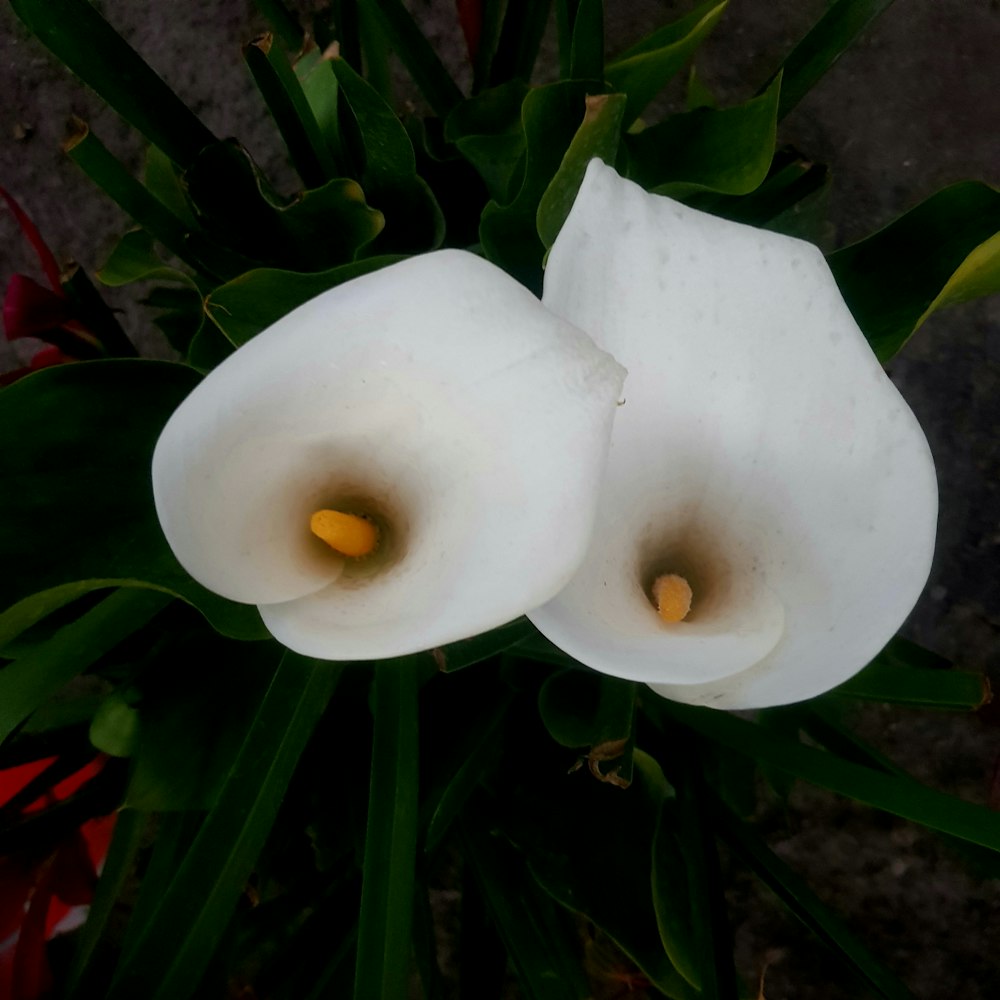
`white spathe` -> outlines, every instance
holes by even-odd
[[[640,188],[594,160],[546,265],[544,305],[588,333],[630,370],[625,403],[617,415],[592,546],[569,586],[530,618],[543,634],[567,653],[598,671],[647,683],[669,699],[729,709],[761,707],[803,700],[834,687],[863,667],[895,632],[919,596],[929,571],[935,538],[937,493],[933,462],[925,437],[912,413],[880,367],[851,315],[819,250],[808,243],[712,217]],[[694,601],[688,620],[666,625],[649,600],[653,580],[661,573],[680,573],[693,585]]]
[[[549,601],[565,584],[586,552],[624,370],[583,333],[544,309],[535,297],[496,267],[470,253],[449,250],[412,258],[337,287],[299,307],[235,352],[203,381],[174,413],[158,441],[153,460],[154,495],[161,526],[179,562],[204,586],[232,600],[258,605],[265,623],[279,642],[300,653],[327,659],[377,659],[410,653],[481,633]],[[375,554],[356,561],[341,558],[309,532],[310,513],[325,506],[368,515],[379,524],[383,537]]]

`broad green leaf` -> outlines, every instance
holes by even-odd
[[[632,779],[633,730],[637,684],[591,671],[570,668],[553,674],[540,687],[538,702],[540,715],[550,735],[563,746],[581,749],[585,751],[593,776],[624,786]]]
[[[184,178],[201,223],[209,233],[251,259],[267,266],[307,272],[321,271],[354,260],[357,253],[377,236],[384,226],[383,215],[366,204],[364,192],[355,181],[345,178],[333,179],[321,187],[305,192],[289,202],[282,202],[269,189],[245,149],[230,140],[204,148]],[[238,274],[251,268],[243,267]]]
[[[696,191],[711,191],[732,195],[744,195],[758,188],[766,178],[774,155],[777,105],[781,82],[779,76],[765,93],[740,106],[725,109],[701,108],[672,116],[659,124],[624,137],[629,154],[628,176],[648,190],[678,198]]]
[[[418,820],[417,769],[418,734],[417,683],[413,673],[382,662],[375,667],[374,692],[375,727],[354,990],[355,999],[405,1000],[410,962],[410,937]]]
[[[215,804],[245,739],[282,651],[276,643],[240,643],[198,631],[170,641],[160,650],[155,664],[139,680],[140,697],[133,709],[138,715],[138,729],[130,780],[124,799],[125,807],[159,813],[182,810],[207,810]],[[171,670],[156,669],[156,663],[172,663]]]
[[[332,66],[332,60],[317,48],[304,55],[295,63],[294,70],[327,150],[337,166],[337,173],[345,174],[339,118],[339,85]]]
[[[529,88],[521,80],[514,80],[482,92],[459,105],[448,117],[445,124],[445,136],[477,170],[485,182],[491,196],[499,205],[509,201],[511,181],[519,164],[524,160],[525,140],[521,109]]]
[[[559,903],[593,921],[625,952],[663,993],[678,1000],[693,1000],[698,995],[674,967],[662,945],[652,898],[652,844],[662,804],[671,792],[658,765],[647,755],[636,750],[634,781],[627,789],[599,783],[583,770],[572,774],[547,771],[539,775],[523,793],[504,808],[510,810],[508,834],[525,854],[534,879]]]
[[[891,5],[894,0],[832,0],[827,11],[785,59],[778,71],[785,73],[779,108],[779,118],[783,118],[811,89],[864,29]]]
[[[187,352],[187,361],[190,366],[202,374],[206,374],[222,362],[234,352],[235,346],[218,327],[210,323],[203,323],[192,339]]]
[[[798,874],[768,848],[748,824],[740,822],[720,801],[713,806],[713,821],[724,840],[797,917],[840,957],[846,960],[863,982],[887,1000],[912,1000],[912,995],[902,982],[873,956],[866,946],[846,925],[839,916],[826,907]]]
[[[204,306],[207,315],[233,344],[239,345],[249,340],[297,307],[332,287],[400,260],[403,256],[382,256],[368,258],[328,270],[309,274],[272,269],[257,269],[246,273],[211,292],[205,299]]]
[[[364,161],[359,179],[369,202],[384,215],[385,226],[371,252],[414,252],[436,248],[443,238],[443,219],[439,208],[428,186],[416,173],[415,153],[408,134],[392,109],[375,90],[342,59],[336,57],[331,63],[361,142]]]
[[[307,188],[317,188],[337,176],[339,171],[300,82],[292,68],[285,45],[269,33],[255,39],[244,48],[244,57],[251,74],[281,134],[296,170]]]
[[[192,229],[197,228],[197,223],[186,195],[178,169],[170,159],[153,144],[147,147],[143,181],[148,190],[188,227]]]
[[[507,0],[503,20],[490,71],[489,84],[494,87],[517,78],[526,84],[530,82],[551,7],[551,0]]]
[[[188,275],[177,269],[169,266],[155,253],[154,238],[146,229],[134,229],[126,233],[118,242],[96,276],[105,286],[118,287],[135,282],[158,279],[184,282],[194,287]]]
[[[574,79],[604,79],[604,19],[603,0],[579,0],[576,11],[573,27],[570,66],[570,77]]]
[[[931,314],[944,306],[1000,291],[1000,190],[975,182],[963,182],[943,189],[865,240],[831,254],[828,260],[845,299],[880,361],[888,361]]]
[[[100,949],[109,921],[130,876],[134,875],[136,858],[149,820],[148,815],[124,808],[118,812],[114,832],[89,909],[85,924],[77,936],[66,982],[65,995],[72,997],[92,995],[97,991],[90,988],[88,979],[92,960],[100,955]]]
[[[564,915],[545,895],[526,873],[523,863],[511,849],[479,823],[468,822],[463,829],[463,853],[475,874],[488,908],[518,976],[520,986],[529,1000],[584,1000],[591,995],[582,973],[578,937]]]
[[[373,89],[389,106],[394,106],[392,74],[390,68],[391,42],[385,31],[385,26],[371,0],[358,0],[359,23],[364,69],[364,78]]]
[[[379,25],[389,44],[407,70],[436,116],[443,118],[462,100],[462,94],[450,76],[428,40],[417,25],[401,0],[359,0],[362,8],[377,16]]]
[[[676,75],[694,52],[712,30],[724,11],[728,1],[709,0],[681,19],[656,31],[631,47],[606,66],[604,77],[614,92],[627,94],[628,99],[624,120],[626,128],[632,124],[672,77]]]
[[[675,802],[668,800],[663,802],[653,841],[651,877],[653,904],[662,945],[675,969],[697,990],[700,980],[698,960],[692,928],[692,903],[687,860],[682,852],[677,833],[677,811]]]
[[[715,96],[696,70],[696,66],[692,65],[689,72],[686,94],[685,105],[687,111],[693,111],[699,108],[707,108],[714,109],[719,105]]]
[[[595,157],[613,166],[617,155],[626,103],[626,96],[621,94],[586,96],[584,117],[566,152],[558,169],[541,197],[536,215],[537,231],[546,249],[551,248],[574,203],[589,162]]]
[[[189,995],[198,983],[226,927],[273,824],[284,793],[301,754],[336,685],[340,669],[334,664],[315,662],[287,653],[280,662],[215,807],[209,812],[154,912],[140,929],[107,994],[108,1000],[129,1000],[140,995],[155,1000],[170,1000]]]
[[[586,112],[586,97],[603,90],[602,84],[583,81],[568,81],[535,88],[528,93],[522,105],[522,123],[526,142],[525,163],[520,189],[507,206],[491,201],[483,211],[480,226],[480,238],[487,258],[505,269],[529,288],[540,289],[542,260],[545,248],[537,232],[536,218],[541,198],[559,169]]]
[[[224,280],[247,269],[245,261],[238,255],[220,245],[214,244],[200,233],[190,231],[186,224],[140,183],[104,146],[82,121],[74,120],[76,130],[64,146],[71,159],[140,226],[185,264],[211,280]]]
[[[156,590],[128,590],[117,590],[75,621],[63,627],[48,641],[0,670],[0,741],[6,739],[24,719],[60,690],[66,683],[89,667],[123,640],[143,627],[170,602],[171,596]]]
[[[214,136],[134,50],[124,41],[87,0],[10,0],[15,13],[51,52],[127,121],[178,165],[186,166],[192,162],[201,148],[214,141]]]
[[[780,769],[818,786],[966,841],[1000,851],[1000,814],[989,809],[931,789],[911,779],[885,773],[853,763],[767,730],[761,726],[720,711],[683,705],[654,697],[642,703],[644,709],[662,728],[679,722],[709,738],[757,759],[761,763]]]
[[[190,284],[156,286],[141,300],[141,304],[157,312],[153,315],[153,323],[161,329],[170,345],[181,354],[189,353],[193,342],[203,328],[206,319],[201,294],[197,287]]]
[[[264,638],[266,634],[255,608],[226,601],[195,582],[174,558],[158,525],[148,469],[156,440],[168,417],[198,382],[197,374],[183,365],[147,360],[108,360],[60,366],[40,371],[4,389],[0,396],[0,450],[4,454],[6,483],[0,494],[0,548],[5,554],[5,571],[0,577],[0,639],[10,636],[66,602],[92,590],[117,586],[148,587],[175,595],[198,608],[220,632],[240,638]]]
[[[302,45],[304,38],[303,30],[296,17],[281,0],[254,0],[254,4],[270,25],[272,29],[289,51],[297,51]]]

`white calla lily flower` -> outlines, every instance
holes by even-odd
[[[834,687],[864,666],[898,629],[926,582],[934,545],[937,493],[932,456],[916,419],[878,364],[844,302],[820,251],[808,243],[713,217],[643,190],[594,160],[547,263],[543,303],[586,332],[630,369],[625,403],[616,418],[607,473],[590,551],[566,590],[529,617],[545,636],[569,654],[600,672],[643,682],[673,700],[731,709],[761,707],[803,700]]]
[[[481,633],[539,606],[561,590],[586,552],[624,370],[583,333],[544,309],[533,295],[496,267],[468,252],[443,251],[407,260],[336,287],[303,305],[246,344],[204,379],[167,422],[152,459],[154,495],[161,526],[178,560],[204,586],[232,600],[256,604],[273,636],[296,652],[327,659],[376,659],[406,654]]]

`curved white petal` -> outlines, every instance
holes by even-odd
[[[630,369],[625,402],[617,416],[592,548],[568,587],[530,618],[547,637],[580,661],[605,673],[643,681],[671,699],[726,708],[760,707],[801,700],[833,687],[861,668],[897,630],[924,586],[933,550],[938,498],[932,458],[919,424],[875,360],[843,300],[819,250],[807,243],[716,218],[646,192],[595,160],[548,260],[543,303],[585,331]],[[647,596],[654,577],[666,571],[687,575],[696,595],[689,619],[669,626],[660,621]]]
[[[404,654],[471,635],[510,620],[552,597],[568,579],[586,549],[623,370],[584,334],[547,312],[532,295],[493,265],[462,251],[443,251],[408,260],[339,286],[300,307],[241,348],[208,376],[173,415],[157,444],[153,464],[154,497],[164,533],[180,562],[203,585],[234,600],[260,605],[265,622],[280,641],[301,653],[330,659],[379,658]],[[327,506],[370,514],[383,526],[383,541],[374,555],[356,562],[339,557],[309,533],[309,513]]]

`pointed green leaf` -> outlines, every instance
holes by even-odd
[[[140,226],[184,263],[210,280],[225,280],[247,269],[246,262],[231,251],[205,238],[203,234],[189,230],[186,224],[140,183],[107,149],[82,121],[75,120],[76,131],[66,144],[66,150],[71,159]]]
[[[779,76],[766,93],[740,106],[718,110],[706,107],[673,116],[658,124],[625,138],[629,154],[628,176],[646,189],[680,199],[695,191],[711,191],[732,195],[744,195],[758,188],[767,177],[774,154],[776,131],[776,114],[781,81]]]
[[[108,1000],[129,1000],[139,995],[155,1000],[170,1000],[189,995],[197,985],[227,925],[272,826],[295,766],[340,677],[338,665],[312,661],[287,653],[279,664],[215,807],[209,812],[161,899],[122,962],[107,995]]]
[[[281,0],[254,0],[254,4],[265,18],[275,33],[289,51],[296,51],[302,46],[304,38],[304,32],[296,17]]]
[[[185,282],[194,285],[188,275],[167,265],[154,251],[154,237],[144,229],[135,229],[126,233],[118,242],[96,276],[101,283],[110,287],[119,287],[133,282],[159,279]]]
[[[522,120],[522,106],[529,88],[519,79],[482,92],[459,105],[449,116],[445,125],[445,136],[477,170],[485,182],[491,197],[499,204],[508,203],[510,183],[518,165],[523,159],[525,147],[525,135]]]
[[[347,172],[344,163],[339,118],[339,85],[332,66],[332,59],[317,48],[302,56],[295,64],[294,69],[325,146],[337,167],[336,173],[342,175]]]
[[[709,0],[684,17],[644,38],[606,66],[604,76],[614,92],[625,93],[629,97],[624,120],[626,128],[632,124],[672,77],[676,75],[694,52],[712,30],[724,11],[728,1]]]
[[[58,631],[53,638],[6,666],[0,673],[0,741],[6,739],[24,719],[60,690],[66,683],[93,664],[123,640],[145,625],[173,599],[161,591],[122,589],[105,598],[98,605]]]
[[[568,81],[535,88],[527,94],[522,107],[522,121],[526,145],[525,164],[520,188],[511,203],[503,206],[492,200],[483,211],[480,227],[482,245],[488,259],[502,267],[530,288],[540,288],[542,260],[545,248],[537,232],[536,218],[541,198],[559,169],[586,112],[586,97],[603,89],[601,84],[582,81]]]
[[[662,728],[680,722],[707,737],[811,783],[863,803],[981,846],[1000,851],[1000,814],[986,808],[931,789],[911,779],[889,774],[856,764],[767,730],[761,726],[720,711],[678,704],[654,697],[643,702],[644,709]]]
[[[496,86],[517,78],[526,84],[530,82],[551,7],[551,0],[507,0],[504,12],[504,17],[490,72],[489,82],[491,86]]]
[[[214,136],[161,79],[101,16],[88,0],[10,0],[15,13],[52,53],[127,121],[178,165],[186,166],[192,162],[202,147],[214,141]]]
[[[862,981],[886,1000],[912,1000],[913,996],[903,983],[874,957],[863,942],[846,925],[839,916],[827,908],[812,891],[804,880],[766,846],[749,825],[739,821],[718,801],[713,810],[714,821],[724,839],[793,913],[839,956],[846,960]]]
[[[894,0],[832,0],[827,11],[785,59],[778,71],[785,73],[778,118],[783,118],[811,89],[864,29],[891,5]]]
[[[35,373],[0,392],[0,449],[4,453],[6,486],[0,493],[0,548],[5,552],[5,571],[0,578],[0,640],[87,591],[113,586],[150,587],[180,597],[197,607],[221,632],[246,639],[267,636],[256,609],[219,598],[191,579],[174,558],[158,525],[148,469],[156,440],[166,420],[199,380],[195,372],[182,365],[146,360],[109,360],[54,367]]]
[[[353,179],[337,178],[286,203],[272,193],[247,152],[235,142],[227,141],[205,148],[184,177],[201,223],[209,234],[246,256],[267,266],[306,272],[322,271],[353,260],[358,252],[375,238],[384,226],[382,214],[366,204],[364,191]],[[238,274],[251,269],[243,266]]]
[[[418,816],[417,763],[417,683],[412,671],[400,670],[391,664],[377,664],[375,670],[375,728],[354,992],[355,1000],[406,1000],[410,961],[410,938]]]
[[[586,96],[584,117],[565,154],[559,167],[541,197],[536,215],[536,225],[539,236],[547,249],[551,247],[572,207],[590,160],[596,157],[613,166],[617,155],[626,103],[626,96],[621,94]]]
[[[436,116],[443,118],[462,100],[462,94],[450,76],[428,40],[417,25],[401,0],[360,0],[363,8],[376,16],[380,27],[392,49],[404,65]]]
[[[367,258],[328,270],[306,274],[275,269],[258,269],[247,272],[234,280],[213,290],[204,300],[204,308],[207,315],[233,344],[241,345],[300,305],[329,289],[344,282],[379,269],[404,258],[398,254]]]
[[[947,305],[1000,291],[1000,191],[983,184],[967,181],[943,189],[865,240],[831,254],[828,260],[845,299],[879,359],[887,362],[932,313]]]
[[[280,41],[268,33],[254,40],[244,48],[244,58],[256,84],[281,134],[296,170],[307,188],[318,188],[338,174],[337,166],[324,138],[299,80],[292,68],[286,48]]]
[[[590,994],[587,983],[582,974],[578,938],[563,914],[526,875],[523,863],[511,849],[480,824],[470,822],[464,828],[463,853],[474,871],[483,896],[517,973],[520,986],[529,1000],[585,1000]]]

